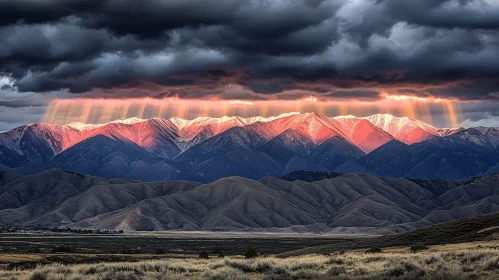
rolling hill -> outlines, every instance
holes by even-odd
[[[379,248],[420,245],[429,245],[452,244],[466,242],[495,240],[499,232],[499,211],[494,213],[459,219],[447,222],[441,223],[402,233],[372,238],[350,240],[346,240],[329,244],[330,245],[315,246],[307,248],[283,253],[277,256],[284,257],[297,256],[307,254],[325,254],[347,250],[351,250],[373,248]]]
[[[278,231],[347,233],[386,233],[401,232],[451,220],[499,211],[499,174],[495,174],[461,180],[418,180],[403,178],[386,178],[368,174],[342,174],[323,172],[294,172],[279,178],[267,176],[257,181],[239,177],[228,177],[206,184],[188,181],[170,181],[144,182],[121,179],[107,179],[54,169],[36,175],[24,176],[5,171],[0,174],[2,185],[0,189],[0,225],[49,226],[65,226],[77,228],[90,228],[136,230]]]

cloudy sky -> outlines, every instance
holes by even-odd
[[[151,0],[0,0],[0,132],[25,123],[42,120],[52,101],[58,99],[132,99],[148,98],[162,102],[167,99],[183,100],[244,101],[248,103],[311,100],[324,104],[369,103],[373,105],[391,99],[412,102],[451,102],[460,108],[459,124],[467,126],[486,125],[499,127],[499,0]],[[445,126],[446,110],[430,105],[437,126]]]

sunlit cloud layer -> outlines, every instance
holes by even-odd
[[[43,119],[44,122],[51,123],[65,124],[74,122],[89,123],[106,123],[118,119],[124,119],[133,117],[144,118],[168,118],[175,117],[187,119],[191,119],[201,116],[207,116],[218,117],[235,115],[243,117],[261,116],[265,117],[274,116],[290,112],[316,112],[327,116],[352,115],[361,117],[379,113],[384,113],[415,118],[437,125],[457,128],[463,119],[461,107],[461,103],[448,100],[421,98],[413,96],[395,96],[385,95],[382,100],[349,102],[350,101],[322,101],[313,96],[297,100],[270,100],[266,101],[224,100],[199,100],[172,98],[156,99],[149,98],[119,99],[55,99],[49,104]],[[432,120],[434,116],[439,116],[436,120]]]

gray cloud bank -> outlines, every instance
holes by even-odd
[[[183,89],[167,93],[195,97],[214,94],[210,91],[190,90],[196,86],[216,88],[227,83],[239,84],[258,94],[273,94],[292,89],[301,89],[319,94],[330,93],[330,88],[385,87],[403,86],[418,88],[417,94],[478,100],[499,98],[499,5],[493,0],[344,0],[305,0],[283,1],[243,0],[191,0],[187,1],[133,0],[45,0],[5,0],[0,2],[0,69],[16,79],[16,87],[21,91],[45,92],[66,89],[74,93],[88,92],[95,88],[115,88],[135,80],[145,80],[170,87],[175,86]],[[309,84],[320,84],[315,89]]]
[[[380,98],[380,90],[386,90],[395,93],[465,100],[499,100],[499,2],[495,0],[316,0],[190,0],[186,1],[142,0],[4,0],[0,2],[0,73],[11,78],[13,82],[0,88],[0,105],[17,103],[11,99],[27,98],[34,100],[47,93],[90,94],[107,97],[147,96],[156,97],[175,96],[186,98],[289,99],[312,95],[325,99],[350,99],[375,100]],[[226,85],[237,85],[228,91]]]

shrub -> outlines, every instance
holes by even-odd
[[[373,254],[376,253],[382,253],[382,249],[380,248],[372,248],[368,249],[365,253]]]
[[[474,270],[475,269],[471,266],[463,265],[462,267],[462,271],[465,272],[473,272]]]
[[[373,262],[377,262],[385,260],[385,258],[381,256],[375,256],[371,257],[368,257],[364,259],[364,262],[367,263]]]
[[[495,256],[494,254],[490,252],[474,251],[470,251],[468,252],[463,254],[461,261],[462,264],[471,263],[472,263],[484,260],[484,259],[488,259],[491,257]]]
[[[291,272],[292,271],[305,270],[317,270],[323,267],[322,265],[314,262],[298,262],[294,264],[290,267]]]
[[[429,249],[429,247],[425,245],[415,245],[410,247],[410,251],[414,253],[415,252],[427,250]]]
[[[245,258],[254,258],[258,256],[258,254],[254,247],[248,247],[245,253]]]
[[[30,276],[29,280],[45,280],[47,279],[47,275],[44,273],[37,271],[36,271]]]
[[[471,278],[466,278],[466,276],[461,273],[452,272],[444,271],[440,271],[436,273],[428,276],[427,279],[430,280],[458,280],[473,279]]]
[[[281,270],[276,271],[272,270],[273,271],[268,272],[264,275],[263,280],[287,280],[291,279],[291,277],[287,271],[281,269]]]
[[[353,271],[353,275],[358,276],[362,276],[367,274],[368,272],[369,271],[365,268],[357,268]]]
[[[222,250],[219,248],[215,248],[212,253],[215,255],[217,255],[222,254]]]
[[[425,275],[425,271],[415,263],[408,261],[399,261],[392,259],[384,266],[387,267],[386,275],[390,277],[399,277],[404,276],[409,279],[417,279],[417,278]]]
[[[326,275],[329,276],[338,276],[343,273],[346,273],[346,269],[344,267],[338,266],[333,266],[327,271]]]
[[[333,257],[334,258],[330,258],[327,262],[326,260],[325,264],[330,264],[343,265],[345,264],[345,260],[343,258],[339,258]]]
[[[225,263],[226,266],[236,269],[240,270],[246,273],[249,272],[255,272],[255,268],[253,267],[249,264],[245,262],[227,261]]]
[[[206,251],[201,251],[199,255],[199,258],[202,259],[209,259],[209,253]]]
[[[485,269],[488,270],[499,270],[499,258],[494,258],[496,259],[489,260],[486,264]]]
[[[227,267],[225,268],[221,268],[209,273],[206,278],[206,279],[217,280],[245,280],[250,279],[240,271],[237,270],[233,268],[229,268]]]
[[[291,277],[289,273],[286,269],[285,267],[279,266],[275,266],[268,270],[266,271],[264,276],[263,279],[264,280],[286,280],[291,279]]]
[[[272,269],[274,265],[274,263],[266,261],[262,262],[258,262],[255,269],[256,271],[262,273],[268,271]]]
[[[156,249],[155,253],[158,254],[164,254],[167,252],[165,250],[160,248],[161,249]]]
[[[214,249],[212,253],[215,255],[217,255],[218,258],[224,258],[225,256],[221,249],[219,248],[215,248],[217,249]]]
[[[296,272],[295,272],[292,278],[291,279],[319,279],[322,275],[323,274],[319,271],[315,270],[300,270]],[[289,279],[291,278],[287,278]]]
[[[71,246],[67,246],[61,245],[62,246],[57,246],[52,249],[52,253],[73,253],[74,251],[72,247]]]
[[[435,263],[439,261],[439,259],[438,258],[434,256],[431,256],[425,260],[425,263],[429,265]]]
[[[138,275],[136,272],[130,271],[131,272],[125,271],[110,271],[98,276],[98,279],[103,280],[136,280],[143,279],[142,275]]]
[[[39,248],[33,248],[35,249],[31,249],[27,252],[32,253],[38,254],[42,252],[41,251]]]
[[[193,272],[198,271],[194,268],[192,268],[186,269],[185,267],[177,265],[169,265],[167,268],[168,270],[173,272],[176,273],[184,273],[188,271]]]

